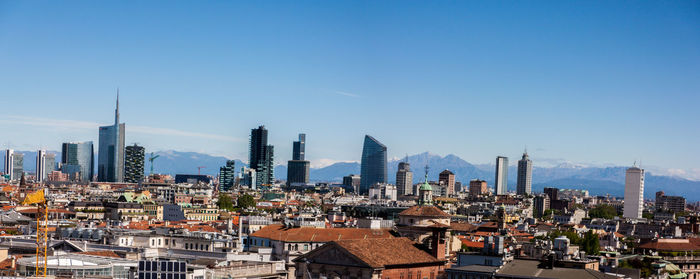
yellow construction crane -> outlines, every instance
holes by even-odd
[[[36,263],[35,265],[36,277],[47,277],[47,262],[48,240],[48,212],[47,203],[45,198],[47,189],[40,189],[27,195],[22,203],[24,205],[28,205],[37,204],[37,209],[36,220],[37,224],[36,245],[37,243],[36,252]]]

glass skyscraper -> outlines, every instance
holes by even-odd
[[[125,146],[124,142],[125,138],[125,123],[119,123],[119,106],[118,95],[115,112],[115,121],[113,125],[99,127],[98,171],[98,181],[103,182],[123,182],[124,178],[124,154]]]
[[[79,173],[79,180],[84,182],[91,181],[94,174],[94,156],[93,141],[88,141],[86,142],[77,142],[63,143],[62,148],[61,161],[62,167],[61,171],[64,173],[71,174]]]
[[[364,141],[361,163],[361,173],[360,194],[367,194],[371,186],[376,183],[387,183],[387,147],[374,138],[366,134]]]
[[[235,160],[227,160],[226,165],[221,167],[220,166],[219,181],[219,191],[229,191],[234,186],[235,180]]]

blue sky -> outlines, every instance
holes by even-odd
[[[403,1],[173,1],[0,1],[0,144],[22,150],[42,148],[58,150],[62,141],[97,140],[97,125],[112,122],[116,87],[121,89],[121,118],[127,125],[127,143],[137,142],[152,150],[194,151],[246,159],[249,129],[266,124],[280,164],[291,157],[291,143],[299,132],[307,133],[307,154],[314,165],[359,160],[364,133],[371,135],[388,145],[391,158],[426,151],[444,155],[453,153],[473,163],[492,163],[498,154],[517,158],[526,145],[537,165],[567,160],[580,163],[629,165],[640,158],[644,164],[662,167],[683,175],[696,172],[700,179],[700,35],[700,1]]]

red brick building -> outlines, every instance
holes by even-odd
[[[444,272],[445,262],[420,249],[415,247],[413,242],[406,238],[387,238],[383,239],[367,239],[332,241],[294,260],[295,264],[295,277],[300,279],[321,278],[325,277],[331,279],[360,278],[385,279],[395,278],[400,279],[435,279]]]

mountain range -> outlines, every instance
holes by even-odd
[[[532,179],[534,192],[541,192],[544,187],[552,187],[587,190],[593,195],[610,195],[620,197],[624,195],[624,183],[626,167],[590,167],[568,164],[564,164],[552,167],[538,167],[535,160]],[[424,180],[426,164],[428,168],[428,180],[436,181],[439,173],[447,168],[455,174],[456,180],[466,185],[473,179],[481,179],[487,181],[491,188],[495,177],[495,167],[491,165],[475,165],[468,162],[455,155],[440,156],[426,152],[397,160],[388,161],[387,177],[388,183],[394,183],[396,170],[399,162],[406,160],[411,166],[414,173],[414,184]],[[221,156],[214,156],[193,152],[182,152],[169,150],[154,153],[161,156],[154,161],[154,172],[170,174],[196,174],[201,166],[201,174],[218,175],[219,167],[224,165],[228,159]],[[657,175],[647,171],[645,178],[645,198],[653,198],[656,191],[664,190],[667,195],[683,195],[690,201],[700,201],[700,182],[676,177]],[[310,169],[310,177],[312,181],[341,182],[343,176],[351,174],[360,174],[360,164],[356,162],[340,162],[328,166]],[[33,172],[35,168],[36,152],[30,151],[17,151],[25,154],[24,161],[25,171]],[[517,166],[510,166],[508,172],[509,190],[515,190],[515,184],[517,173]],[[286,179],[286,165],[277,165],[274,170],[276,179]],[[240,160],[235,160],[237,172],[246,164]],[[145,166],[145,172],[150,173],[150,162],[146,159]],[[60,161],[60,152],[49,151],[56,154],[57,161]],[[0,161],[4,161],[4,151],[0,151]]]

